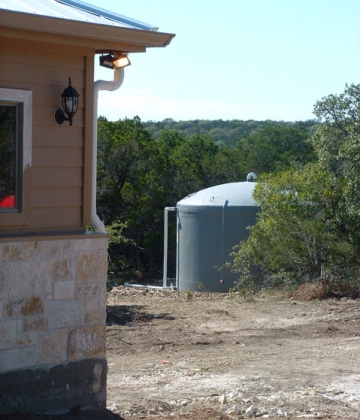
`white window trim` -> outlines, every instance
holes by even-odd
[[[0,101],[15,105],[22,104],[23,110],[23,118],[22,125],[23,129],[22,136],[22,160],[23,164],[22,171],[23,169],[22,196],[22,209],[20,213],[0,213],[0,225],[24,225],[28,224],[28,219],[26,216],[26,209],[28,205],[27,195],[26,191],[29,187],[29,182],[25,178],[25,170],[29,172],[32,161],[32,92],[24,90],[4,88],[0,88]]]

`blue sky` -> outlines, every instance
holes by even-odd
[[[133,0],[129,1],[111,0],[84,0],[89,3],[159,27],[159,31],[177,34],[167,48],[148,49],[146,53],[130,54],[132,66],[126,68],[124,85],[116,92],[101,92],[99,100],[99,114],[113,120],[132,118],[137,115],[144,121],[160,121],[166,118],[177,120],[204,119],[276,120],[295,121],[313,119],[313,105],[326,95],[342,93],[346,83],[360,83],[360,0]],[[112,80],[112,71],[99,67],[96,62],[96,79]]]

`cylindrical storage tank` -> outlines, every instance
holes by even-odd
[[[190,290],[195,291],[203,290],[211,292],[228,292],[237,277],[229,269],[224,267],[225,263],[233,261],[231,255],[234,246],[247,239],[249,234],[247,227],[255,224],[256,216],[260,208],[253,198],[253,192],[256,182],[235,182],[211,187],[188,196],[177,203],[177,227],[178,231],[177,262],[177,283],[180,291]]]

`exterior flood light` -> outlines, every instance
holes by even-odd
[[[117,69],[123,68],[130,65],[131,64],[129,59],[127,55],[122,53],[117,53],[119,54],[109,54],[100,56],[100,66],[107,68],[112,69],[116,68]]]
[[[73,117],[78,110],[79,100],[79,95],[75,88],[71,87],[71,79],[69,76],[69,86],[65,89],[61,95],[62,99],[62,104],[63,110],[60,108],[56,108],[54,116],[57,124],[60,125],[65,121],[69,121],[70,125],[72,125]],[[67,114],[68,118],[64,115]]]

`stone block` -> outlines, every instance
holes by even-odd
[[[4,244],[3,251],[3,255],[2,260],[5,262],[15,261],[18,262],[25,261],[29,261],[33,259],[36,251],[37,242],[31,241],[29,242],[20,242],[8,243]]]
[[[86,324],[90,324],[105,325],[106,321],[106,315],[107,317],[106,310],[102,311],[96,310],[92,310],[94,311],[85,311],[85,319],[84,319]]]
[[[79,239],[73,242],[73,251],[90,251],[94,249],[93,241],[90,237],[89,239]]]
[[[37,337],[36,333],[19,331],[18,325],[19,325],[17,320],[5,320],[0,323],[0,349],[8,349],[16,347],[32,346],[37,344]]]
[[[36,242],[36,253],[34,257],[35,260],[58,260],[63,258],[64,241],[60,240],[44,240]]]
[[[30,296],[32,297],[13,300],[10,300],[5,303],[4,312],[5,317],[12,318],[17,318],[27,316],[31,316],[45,313],[45,306],[42,298],[38,296]]]
[[[36,331],[45,330],[46,328],[46,321],[44,316],[42,315],[38,315],[40,316],[26,317],[23,321],[23,331]]]
[[[101,238],[93,238],[89,237],[88,239],[82,239],[75,241],[74,240],[73,249],[76,251],[83,251],[102,250],[107,250],[108,246],[108,239],[107,237]]]
[[[21,332],[23,333],[18,333],[17,339],[15,345],[17,347],[21,347],[37,345],[37,333],[33,332]]]
[[[43,332],[39,334],[39,357],[38,364],[53,364],[66,361],[67,357],[67,344],[68,333],[67,329],[58,330]]]
[[[99,300],[98,296],[93,296],[89,297],[88,296],[85,300],[84,298],[85,311],[90,311],[95,310],[93,311],[98,311],[99,305]]]
[[[63,279],[68,279],[71,277],[70,266],[70,261],[66,260],[61,260],[59,261],[54,261],[54,280]]]
[[[94,325],[96,326],[90,326],[77,328],[73,329],[70,333],[69,340],[69,357],[71,360],[78,359],[101,356],[105,354],[106,344],[106,326],[100,326]]]
[[[75,299],[70,301],[48,301],[48,315],[47,320],[49,328],[60,328],[68,326],[74,326],[78,324],[82,324],[84,321],[84,303],[82,299]]]
[[[15,345],[17,337],[17,321],[15,320],[5,320],[0,323],[0,349],[10,348]]]
[[[54,299],[57,300],[66,299],[70,299],[74,298],[75,292],[75,283],[73,280],[67,281],[59,281],[59,280],[54,282]]]
[[[5,268],[0,267],[0,299],[7,297],[6,276],[6,273],[4,269]]]
[[[31,262],[17,263],[7,263],[3,269],[5,272],[4,296],[5,295],[11,298],[31,295],[52,294],[53,290],[52,288],[53,278],[53,263],[50,261],[29,261]]]
[[[80,282],[92,283],[101,282],[106,282],[107,276],[107,269],[108,265],[107,260],[108,253],[104,251],[88,252],[81,252],[77,261],[77,281]]]
[[[70,255],[69,256],[68,254],[66,258],[69,263],[69,272],[70,270],[69,277],[72,279],[76,279],[76,273],[77,265],[78,253]]]
[[[78,283],[76,284],[75,295],[76,297],[80,297],[97,296],[98,294],[98,292],[99,284],[88,284]]]
[[[37,363],[37,350],[36,346],[32,346],[28,347],[20,347],[4,350],[0,352],[0,372],[4,372],[12,370],[20,369],[36,365]]]
[[[106,311],[107,299],[107,287],[106,283],[101,283],[103,284],[99,284],[99,291],[98,295],[99,301],[99,310],[104,312]]]
[[[71,251],[73,249],[73,245],[76,240],[63,240],[63,252]]]

